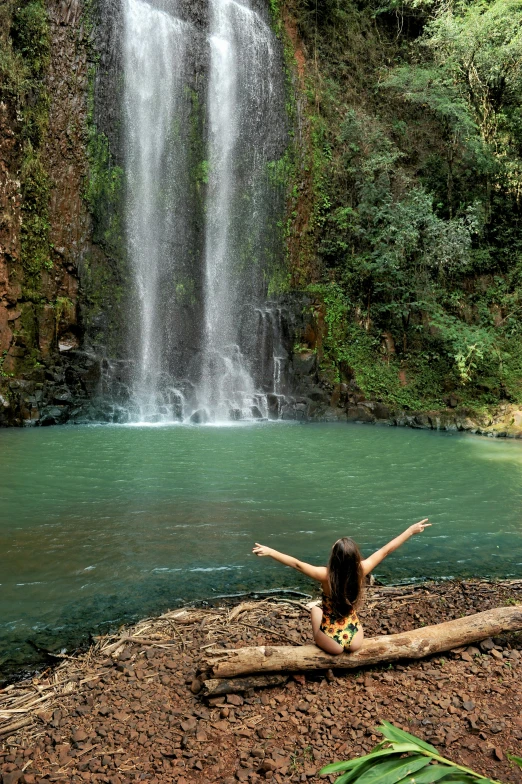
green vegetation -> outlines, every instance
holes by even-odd
[[[93,219],[94,238],[112,258],[121,259],[124,255],[123,242],[123,228],[122,224],[123,206],[124,173],[122,167],[114,164],[109,142],[105,134],[99,131],[96,125],[94,110],[94,87],[95,67],[89,70],[89,83],[87,129],[88,133],[87,154],[89,169],[85,192],[85,198]]]
[[[342,773],[335,784],[389,784],[408,784],[413,781],[417,784],[429,784],[451,782],[462,784],[499,784],[497,782],[443,757],[438,752],[436,748],[385,720],[378,729],[385,739],[368,754],[349,761],[331,764],[321,769],[320,774],[329,774]],[[522,760],[512,755],[507,756],[516,763],[521,764]]]
[[[0,13],[0,98],[14,109],[19,124],[17,138],[21,148],[20,173],[22,200],[22,225],[21,230],[22,262],[25,275],[26,292],[38,286],[39,276],[42,270],[52,268],[49,234],[49,198],[51,185],[44,163],[44,147],[48,129],[49,99],[44,80],[50,63],[50,35],[45,3],[40,0],[19,3],[9,2],[3,4]]]
[[[125,176],[123,168],[115,162],[108,137],[97,126],[95,112],[95,83],[96,65],[92,65],[89,71],[88,87],[87,138],[86,150],[88,165],[88,174],[85,181],[84,198],[92,218],[94,248],[83,260],[81,272],[81,291],[82,321],[93,341],[106,341],[110,351],[117,355],[124,335],[122,306],[124,298],[124,284],[127,263],[123,221],[124,211],[123,207]],[[94,4],[89,2],[85,4],[83,20],[87,29],[93,29]],[[97,64],[98,54],[94,47],[90,53],[90,59]]]
[[[433,0],[368,0],[360,5],[350,0],[287,0],[287,11],[294,16],[306,53],[306,140],[302,143],[303,179],[311,204],[304,222],[302,195],[287,242],[299,251],[293,254],[293,283],[300,289],[305,283],[324,304],[327,333],[324,343],[323,371],[333,382],[353,374],[366,394],[409,408],[442,406],[447,395],[456,393],[460,403],[484,408],[502,399],[522,403],[522,228],[521,215],[522,173],[522,0],[463,1],[449,5]]]

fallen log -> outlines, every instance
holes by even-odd
[[[202,697],[210,697],[243,692],[251,689],[269,687],[285,684],[290,676],[280,675],[256,675],[245,678],[239,678],[231,680],[227,679],[210,679],[203,681]]]
[[[506,631],[522,631],[522,606],[497,608],[450,621],[397,634],[378,636],[364,640],[362,647],[354,653],[346,653],[336,656],[325,653],[315,645],[306,645],[297,647],[281,646],[266,646],[229,649],[220,653],[214,652],[204,663],[213,678],[230,678],[260,672],[296,672],[304,670],[354,668],[401,659],[417,659],[479,641]]]

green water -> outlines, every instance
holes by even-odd
[[[325,563],[330,545],[341,535],[353,535],[366,555],[421,517],[429,516],[434,526],[410,541],[380,566],[376,575],[386,581],[475,575],[522,576],[522,443],[404,429],[350,425],[264,424],[224,427],[149,427],[99,426],[0,431],[0,663],[5,671],[35,659],[35,650],[28,641],[53,649],[70,646],[89,632],[193,600],[231,593],[281,587],[309,590],[313,586],[294,571],[250,554],[256,540],[315,563]]]

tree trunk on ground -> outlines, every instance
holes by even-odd
[[[211,679],[203,681],[202,695],[206,697],[217,696],[247,691],[251,689],[275,686],[285,684],[290,676],[280,675],[256,675],[245,678],[237,678],[233,680],[223,679]]]
[[[314,645],[293,647],[287,646],[271,646],[249,647],[215,653],[205,661],[205,665],[211,672],[213,678],[229,678],[258,672],[298,672],[304,670],[354,668],[401,659],[417,659],[482,640],[506,631],[522,631],[522,605],[494,609],[439,624],[392,635],[382,635],[364,640],[362,647],[357,652],[335,656],[327,654]]]

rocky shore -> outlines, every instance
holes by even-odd
[[[222,648],[266,644],[299,644],[311,641],[308,611],[301,602],[287,599],[245,602],[234,607],[177,610],[121,631],[116,636],[100,638],[86,654],[64,658],[56,668],[0,691],[0,768],[3,784],[54,782],[88,782],[120,784],[136,781],[187,784],[210,782],[318,782],[317,770],[326,763],[365,753],[379,741],[375,726],[384,718],[432,743],[447,757],[503,782],[522,784],[522,771],[507,759],[506,754],[522,752],[522,633],[512,633],[429,659],[350,672],[330,671],[296,675],[273,687],[204,698],[202,686],[206,653]],[[444,583],[369,589],[361,617],[368,635],[400,631],[522,601],[522,581],[457,581]]]

